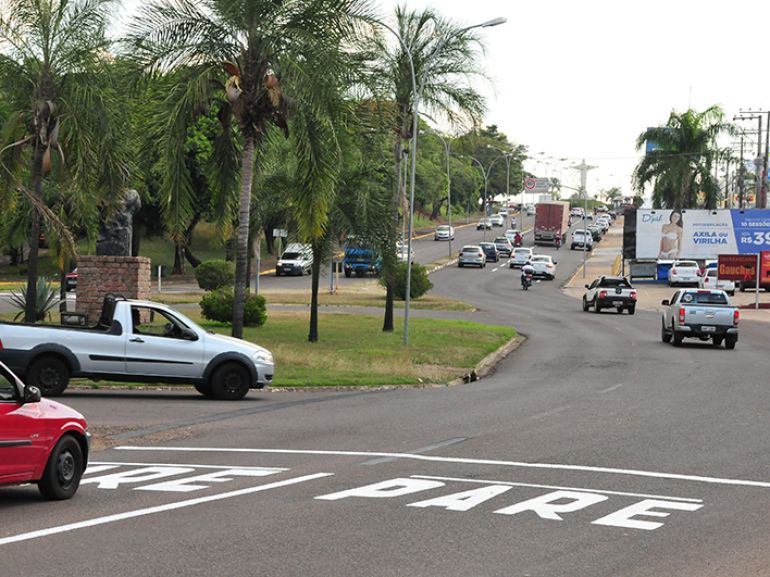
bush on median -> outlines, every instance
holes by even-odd
[[[210,292],[203,296],[200,302],[203,317],[209,320],[231,324],[233,315],[234,291],[233,287],[224,287]],[[251,326],[260,327],[266,322],[267,316],[265,298],[261,295],[255,295],[247,294],[244,308],[244,326]]]

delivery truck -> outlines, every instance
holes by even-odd
[[[557,240],[563,245],[569,228],[570,208],[569,202],[563,201],[549,201],[536,204],[535,213],[534,240],[536,244],[551,244],[556,245]]]

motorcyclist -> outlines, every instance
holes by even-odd
[[[535,270],[530,261],[529,260],[522,266],[521,273],[521,285],[525,288],[531,284],[531,280],[534,274]]]

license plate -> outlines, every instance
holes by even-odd
[[[613,301],[613,306],[622,306],[624,303],[621,301]]]
[[[701,329],[704,332],[714,332],[716,331],[716,327],[714,326],[702,326]]]

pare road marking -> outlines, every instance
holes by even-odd
[[[564,516],[607,501],[611,494],[617,495],[624,493],[602,491],[598,492],[585,489],[558,488],[545,494],[513,503],[492,512],[496,514],[512,516],[522,514],[534,515],[545,520],[564,521]],[[591,524],[629,529],[650,530],[660,529],[665,523],[646,520],[638,517],[667,518],[671,511],[695,511],[703,507],[703,503],[696,499],[645,498],[637,502],[591,521]],[[335,501],[352,498],[379,499],[392,499],[443,488],[451,478],[430,478],[423,475],[406,478],[396,478],[315,497],[316,500]],[[424,508],[434,507],[456,512],[466,512],[511,490],[514,486],[543,487],[535,485],[504,482],[484,481],[480,483],[471,479],[461,479],[462,482],[482,484],[477,488],[436,496],[428,499],[407,503],[407,507]]]

